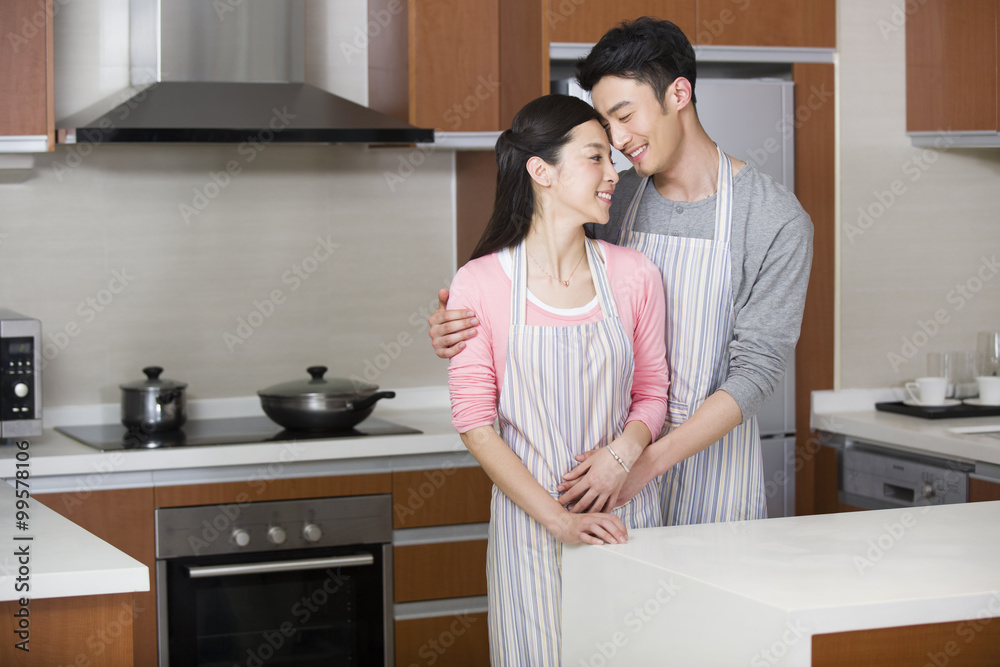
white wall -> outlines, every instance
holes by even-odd
[[[0,172],[0,305],[42,319],[47,360],[43,374],[45,406],[118,402],[118,383],[140,378],[143,365],[163,365],[164,376],[188,382],[190,398],[245,396],[273,383],[304,377],[307,365],[328,365],[332,376],[366,375],[384,388],[444,384],[447,365],[434,356],[424,332],[429,305],[453,272],[453,163],[451,153],[433,154],[401,182],[385,180],[411,155],[408,149],[270,144],[251,152],[233,145],[147,145],[59,146],[54,154],[36,156],[32,171]],[[128,0],[73,0],[57,13],[57,105],[67,114],[120,89],[127,80],[127,51],[120,44]],[[364,62],[339,79],[357,100],[366,77]],[[231,160],[240,168],[228,181],[220,175]]]
[[[840,225],[839,235],[840,299],[839,386],[844,388],[892,386],[926,373],[926,352],[975,348],[977,331],[1000,329],[1000,235],[1000,149],[960,149],[944,146],[939,151],[912,147],[905,133],[905,37],[902,20],[905,5],[904,0],[840,0],[838,33],[839,69]],[[939,92],[929,88],[921,93],[931,97]]]

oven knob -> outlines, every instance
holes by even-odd
[[[304,525],[302,533],[304,539],[309,542],[318,542],[322,537],[322,530],[318,525],[311,523]]]
[[[928,499],[934,497],[935,493],[934,485],[930,482],[925,482],[922,486],[922,490],[923,498]]]
[[[26,397],[29,392],[28,386],[24,383],[18,383],[14,385],[14,392],[17,397],[22,398]]]
[[[273,526],[268,530],[267,537],[268,541],[276,545],[282,545],[286,540],[286,533],[280,526]]]
[[[240,547],[244,547],[248,545],[250,541],[250,535],[246,530],[242,529],[235,529],[232,534],[231,538],[236,545]]]

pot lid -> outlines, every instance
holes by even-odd
[[[119,385],[121,389],[126,390],[149,391],[157,391],[186,388],[187,383],[158,377],[163,371],[163,367],[153,366],[142,368],[143,373],[148,377],[144,380],[137,380]]]
[[[311,379],[302,379],[274,385],[258,391],[258,395],[269,397],[291,397],[311,395],[334,396],[348,398],[364,394],[369,394],[377,390],[378,386],[358,379],[336,378],[327,379],[323,377],[329,368],[322,366],[312,366],[307,369]]]

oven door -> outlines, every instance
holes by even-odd
[[[384,543],[289,551],[278,554],[248,553],[162,560],[157,563],[158,586],[168,594],[159,603],[160,664],[164,666],[241,666],[292,665],[299,667],[384,665],[392,654],[391,614],[387,592],[392,590],[386,574],[391,572],[391,546]]]

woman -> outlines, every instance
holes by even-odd
[[[528,103],[497,141],[498,178],[494,211],[472,259],[454,278],[448,307],[475,310],[481,325],[463,353],[452,358],[448,372],[454,423],[464,442],[494,482],[487,558],[490,649],[492,665],[560,665],[560,543],[618,544],[627,540],[627,529],[660,525],[657,491],[652,485],[612,513],[614,500],[632,465],[662,425],[666,407],[667,373],[664,342],[665,308],[660,274],[641,253],[585,238],[584,223],[607,223],[611,196],[618,178],[610,158],[610,147],[598,115],[585,101],[554,94]],[[586,491],[577,504],[582,513],[567,512],[556,499],[558,483],[576,463],[574,456],[594,447],[603,447],[586,461]],[[492,426],[499,417],[500,433]]]

